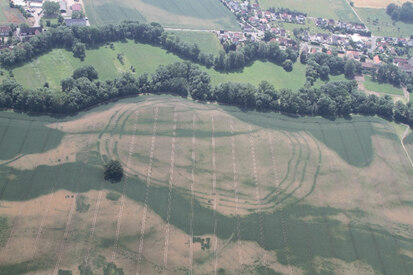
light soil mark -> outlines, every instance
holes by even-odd
[[[174,181],[175,154],[176,134],[177,125],[177,121],[176,106],[174,109],[173,119],[174,123],[173,128],[173,133],[171,147],[170,165],[169,172],[169,186],[168,201],[166,221],[165,231],[164,252],[164,256],[163,261],[164,259],[163,273],[166,274],[168,257],[169,234],[170,230],[170,215],[171,211],[172,193]]]
[[[159,109],[157,106],[154,111],[154,121],[152,133],[151,144],[149,155],[149,160],[147,173],[146,180],[146,188],[145,192],[144,205],[143,214],[141,220],[142,221],[140,233],[140,238],[138,252],[137,265],[137,269],[136,274],[140,274],[140,264],[142,257],[143,248],[144,242],[144,237],[146,226],[147,213],[148,207],[148,200],[151,182],[152,168],[153,163],[154,151],[156,138],[157,126]]]

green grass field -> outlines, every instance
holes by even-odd
[[[223,50],[222,44],[220,42],[216,34],[215,33],[205,32],[180,31],[173,31],[175,32],[170,32],[172,33],[181,39],[181,41],[182,41],[193,44],[197,44],[202,52],[209,54],[218,55],[220,50]]]
[[[347,22],[358,22],[358,19],[350,7],[346,0],[281,0],[261,0],[259,1],[261,8],[266,9],[271,7],[280,8],[287,8],[307,13],[308,16],[315,17],[319,17],[331,19],[338,19]]]
[[[274,63],[257,61],[251,66],[247,67],[246,66],[242,72],[225,73],[221,73],[211,69],[206,71],[211,75],[212,84],[216,85],[217,84],[230,81],[232,82],[245,83],[250,83],[256,85],[265,80],[274,85],[276,89],[285,88],[296,90],[302,87],[305,83],[305,65],[298,62],[294,64],[292,72],[287,72],[280,66],[272,64]]]
[[[119,23],[124,20],[138,20],[144,22],[157,22],[166,27],[210,29],[221,30],[219,29],[238,30],[241,29],[235,18],[225,6],[217,0],[170,0],[166,2],[159,0],[122,0],[118,1],[100,0],[84,0],[85,8],[91,24],[114,24]]]
[[[93,65],[99,73],[99,78],[104,80],[111,79],[124,72],[130,72],[131,65],[135,67],[137,75],[144,73],[151,73],[155,71],[159,65],[164,65],[169,64],[183,60],[176,56],[167,52],[160,48],[142,44],[136,44],[130,41],[126,43],[114,43],[115,51],[106,46],[91,50],[87,50],[84,63],[78,59],[73,57],[71,52],[61,49],[56,49],[36,59],[32,62],[12,70],[17,81],[27,88],[42,87],[45,82],[48,82],[50,87],[59,88],[61,80],[71,75],[74,69],[86,65]],[[244,68],[243,72],[225,73],[221,73],[211,69],[202,68],[209,73],[213,84],[231,81],[236,82],[258,84],[263,80],[266,80],[273,84],[277,89],[282,88],[298,89],[304,85],[305,81],[305,66],[298,62],[294,64],[294,70],[288,73],[281,67],[268,62],[264,62],[257,61],[252,66]],[[117,58],[117,53],[124,53],[124,65],[121,64]]]
[[[345,270],[352,274],[408,274],[413,268],[413,239],[409,230],[411,222],[409,213],[413,210],[411,180],[413,172],[391,124],[378,118],[362,117],[332,121],[320,118],[295,118],[269,113],[246,112],[234,107],[200,104],[170,96],[149,96],[120,100],[68,118],[35,117],[0,111],[0,197],[2,204],[0,217],[0,274],[32,272],[44,274],[59,270],[78,272],[83,269],[99,274],[109,269],[121,269],[126,274],[140,272],[147,274],[165,271],[172,273],[184,272],[205,273],[245,273],[257,274],[278,272],[307,273],[338,273]],[[126,175],[122,181],[114,184],[103,181],[103,162],[115,157],[122,162]]]
[[[390,16],[387,15],[384,9],[359,8],[355,8],[357,12],[369,29],[374,35],[382,36],[401,37],[408,37],[413,34],[413,24],[408,24],[401,22],[393,22]],[[373,22],[376,18],[380,21],[376,24]]]
[[[400,88],[394,87],[393,85],[385,83],[379,84],[381,83],[375,82],[373,81],[371,77],[367,76],[365,76],[365,80],[364,85],[367,90],[376,92],[381,93],[395,95],[399,95],[403,96],[403,90]]]
[[[0,25],[14,23],[12,24],[18,25],[21,23],[26,22],[26,20],[23,16],[19,10],[10,8],[9,5],[9,1],[7,0],[0,0]]]

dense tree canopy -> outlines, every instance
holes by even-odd
[[[345,117],[353,114],[378,115],[387,119],[395,119],[413,126],[413,106],[412,102],[405,104],[400,102],[394,105],[391,96],[380,97],[359,92],[356,81],[332,81],[318,88],[312,87],[304,87],[296,91],[284,89],[277,92],[272,85],[264,81],[257,87],[250,84],[242,84],[229,82],[220,84],[215,87],[211,87],[209,75],[197,66],[188,62],[160,66],[151,76],[146,74],[136,77],[129,73],[124,74],[114,80],[100,81],[93,67],[86,67],[78,69],[74,72],[73,76],[62,81],[62,92],[56,91],[45,87],[36,89],[26,90],[13,79],[5,79],[0,87],[0,108],[8,108],[28,112],[57,113],[72,113],[114,98],[132,95],[136,96],[142,93],[167,93],[187,97],[191,97],[196,100],[206,100],[221,103],[240,106],[244,108],[282,112],[304,115],[318,115],[330,117]]]
[[[46,16],[51,16],[55,15],[59,13],[60,6],[58,2],[45,1],[42,6],[43,9]]]
[[[105,180],[107,180],[113,182],[117,182],[121,180],[123,176],[123,169],[121,163],[117,160],[110,160],[105,166],[104,176]]]
[[[391,16],[392,20],[397,21],[402,21],[406,23],[413,23],[413,3],[410,2],[406,2],[401,5],[403,6],[399,6],[393,3],[389,4],[386,9],[386,13]]]
[[[17,46],[12,49],[5,49],[0,52],[0,64],[5,67],[11,67],[30,60],[55,48],[63,47],[74,52],[74,56],[84,60],[87,47],[94,47],[106,43],[128,39],[134,40],[141,43],[148,43],[152,45],[159,46],[187,60],[223,71],[230,71],[243,69],[246,66],[258,59],[268,60],[281,66],[285,60],[289,59],[293,62],[297,61],[298,53],[292,49],[281,50],[277,43],[249,42],[242,48],[235,50],[224,51],[217,56],[210,54],[206,54],[201,52],[198,45],[182,42],[179,38],[172,34],[164,32],[162,26],[156,23],[146,24],[132,21],[128,21],[116,26],[112,25],[100,26],[75,26],[71,27],[63,26],[59,26],[55,28],[49,28],[47,32],[42,33],[30,39],[27,43],[30,47]]]

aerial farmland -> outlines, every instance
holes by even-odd
[[[118,1],[88,0],[39,3],[25,8],[0,0],[0,190],[0,274],[106,275],[149,274],[412,274],[413,266],[413,73],[411,23],[393,20],[385,9],[393,2],[398,10],[407,1],[241,0],[124,0]]]

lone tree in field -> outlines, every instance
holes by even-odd
[[[112,182],[118,182],[122,179],[123,175],[123,169],[121,163],[117,160],[111,160],[110,162],[105,165],[104,177],[106,181],[107,180],[108,180]]]

